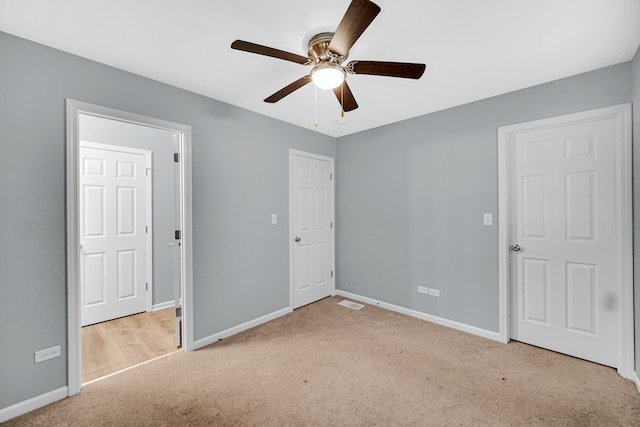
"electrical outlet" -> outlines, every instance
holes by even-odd
[[[437,289],[429,288],[429,295],[436,297],[439,297],[440,295],[440,291]]]
[[[418,286],[418,292],[424,294],[429,294],[429,289],[428,287]]]
[[[59,357],[61,354],[61,348],[59,345],[53,347],[41,350],[35,352],[35,363],[39,363],[53,358]]]

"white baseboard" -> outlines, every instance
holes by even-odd
[[[174,307],[175,306],[175,302],[174,300],[170,300],[162,303],[154,304],[152,307],[152,311],[156,311],[161,310],[168,308]]]
[[[0,409],[0,423],[4,422],[8,420],[45,406],[68,397],[68,389],[66,386],[15,404],[6,408]]]
[[[198,349],[214,343],[218,340],[223,339],[252,328],[285,315],[294,311],[290,306],[277,311],[228,329],[207,337],[198,340],[193,343],[193,351]]]
[[[639,378],[637,373],[634,373],[633,377],[634,377],[633,379],[636,385],[638,391],[640,394],[640,378]]]
[[[365,297],[336,289],[336,295],[373,305],[423,320],[427,321],[482,337],[501,342],[500,333],[494,332],[435,316],[392,304]]]

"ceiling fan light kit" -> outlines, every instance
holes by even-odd
[[[340,65],[329,61],[324,61],[313,67],[310,74],[313,82],[315,85],[322,89],[333,89],[341,85],[346,80],[346,72]]]
[[[347,73],[356,75],[361,74],[418,79],[424,74],[425,64],[373,61],[352,61],[345,65],[342,64],[348,56],[349,50],[375,18],[381,10],[379,6],[369,0],[352,0],[335,33],[325,32],[316,35],[309,40],[307,57],[241,40],[237,40],[232,43],[231,48],[281,59],[312,67],[311,72],[307,75],[286,86],[265,99],[265,102],[274,103],[311,82],[321,89],[333,89],[334,93],[344,112],[356,109],[358,105],[346,81]]]

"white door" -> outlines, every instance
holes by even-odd
[[[292,288],[293,308],[297,308],[331,295],[335,289],[333,266],[334,262],[334,243],[333,220],[334,210],[333,159],[306,153],[296,152],[292,150],[290,154],[291,174],[291,220]]]
[[[511,162],[513,170],[511,189],[511,281],[513,285],[513,306],[512,338],[528,343],[609,366],[617,366],[619,361],[620,335],[619,309],[621,302],[617,272],[616,158],[616,122],[612,117],[516,133]]]
[[[148,240],[147,217],[150,207],[150,192],[147,187],[150,177],[150,152],[102,144],[80,142],[79,157],[79,199],[80,255],[81,320],[83,326],[146,311],[147,307],[147,270]]]

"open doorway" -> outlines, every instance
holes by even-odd
[[[190,324],[191,270],[191,214],[190,127],[174,123],[67,99],[67,251],[68,261],[69,395],[77,393],[84,382],[141,362],[181,346],[188,351],[192,341]],[[89,378],[83,363],[102,363],[110,366],[92,366]],[[130,347],[129,355],[114,345]],[[100,359],[106,355],[113,356],[111,360]],[[137,247],[129,241],[138,238]],[[134,177],[140,178],[136,185]]]
[[[175,204],[179,202],[179,190],[174,183],[174,144],[179,136],[175,132],[88,114],[79,114],[78,234],[80,239],[80,274],[79,278],[81,311],[82,384],[176,351],[176,332],[173,326],[173,308],[177,307],[174,293],[179,294],[179,278],[174,273],[178,248],[175,244],[174,231],[180,227]]]

